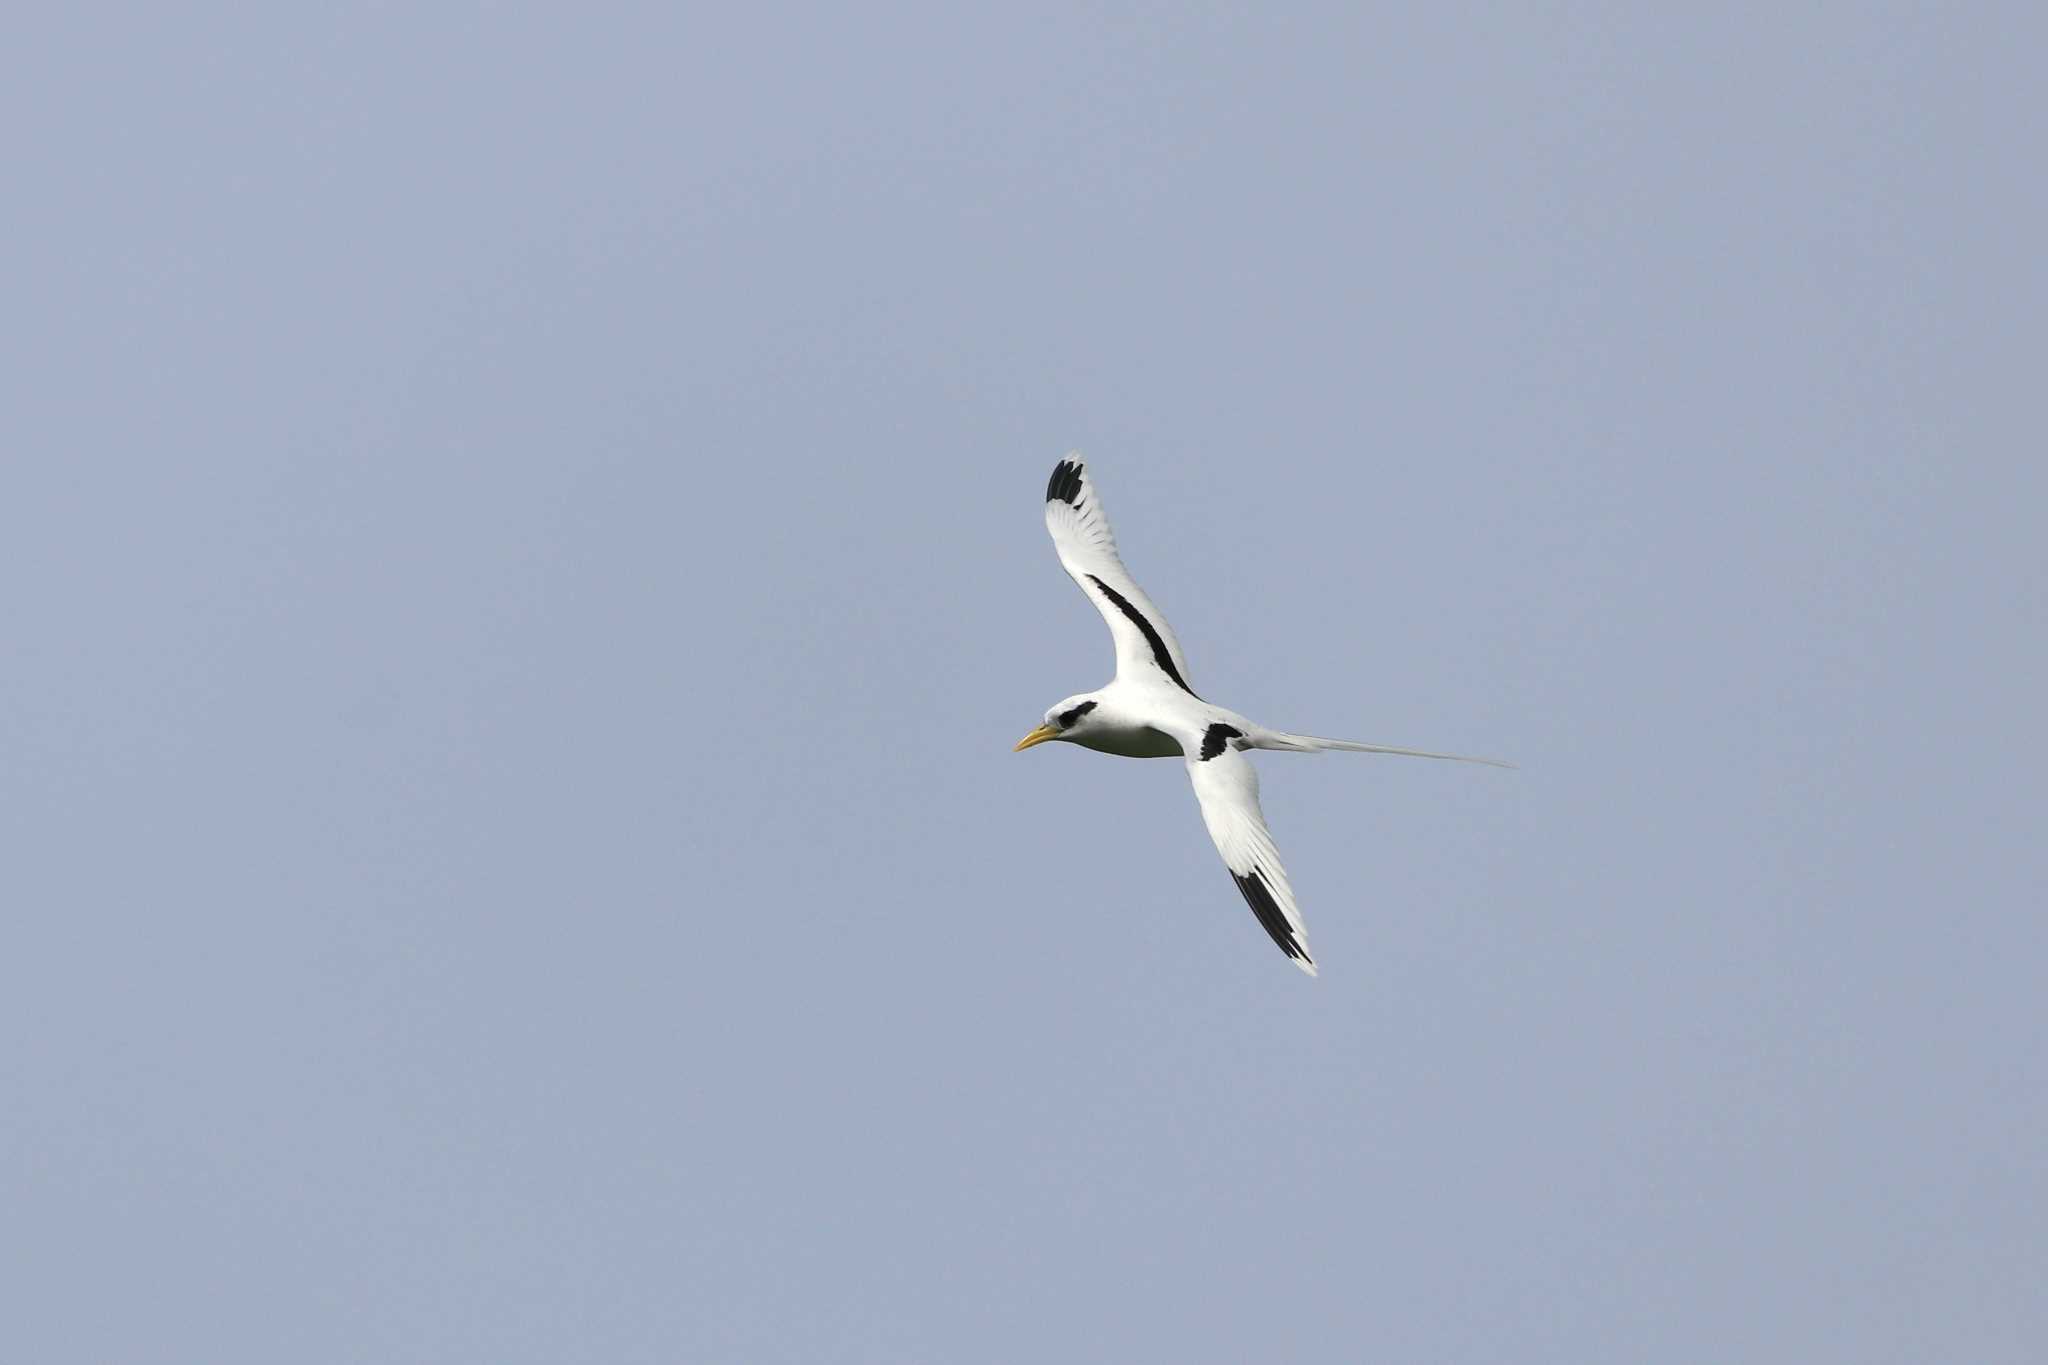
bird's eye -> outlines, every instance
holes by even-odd
[[[1083,716],[1096,707],[1095,701],[1086,701],[1062,713],[1056,719],[1061,729],[1070,728]]]

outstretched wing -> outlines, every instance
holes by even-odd
[[[1047,486],[1046,519],[1060,562],[1107,622],[1114,640],[1119,678],[1149,670],[1161,675],[1193,697],[1185,656],[1169,625],[1132,578],[1118,556],[1111,526],[1094,485],[1077,456],[1070,456],[1057,464]]]
[[[1210,738],[1197,749],[1188,747],[1187,769],[1207,828],[1235,882],[1264,929],[1296,965],[1313,977],[1318,969],[1307,948],[1304,925],[1259,804],[1257,774],[1249,759],[1216,733],[1229,727],[1211,727]]]

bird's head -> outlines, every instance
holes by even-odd
[[[1079,733],[1087,731],[1091,724],[1091,716],[1096,710],[1099,701],[1093,696],[1082,695],[1067,698],[1048,710],[1043,723],[1020,740],[1012,752],[1017,752],[1051,740],[1071,740]]]

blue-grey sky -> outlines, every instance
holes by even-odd
[[[1566,6],[1042,7],[45,7],[13,21],[0,104],[5,162],[0,724],[3,1357],[60,1362],[1601,1361],[2037,1361],[2048,1356],[2048,922],[2042,911],[2047,612],[2042,17],[2028,5]],[[1054,562],[1039,510],[1047,469],[1070,447],[1090,458],[1133,570],[1177,626],[1202,693],[1277,727],[1516,758],[1518,773],[1349,754],[1257,760],[1324,974],[1303,978],[1258,930],[1205,838],[1181,765],[1010,745],[1050,703],[1108,678],[1108,635]]]

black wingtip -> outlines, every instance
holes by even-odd
[[[1060,501],[1071,505],[1075,504],[1082,487],[1082,463],[1069,459],[1062,459],[1055,467],[1047,485],[1046,501]]]
[[[1307,953],[1297,942],[1291,928],[1266,883],[1260,870],[1255,867],[1246,875],[1239,875],[1233,870],[1231,874],[1262,927],[1290,959],[1307,960]]]

